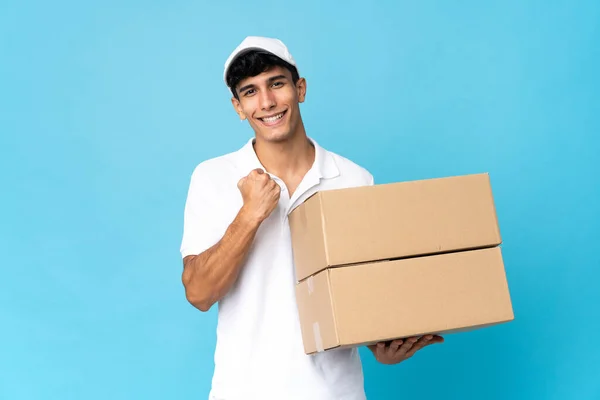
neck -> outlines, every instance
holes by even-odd
[[[315,149],[305,133],[294,135],[286,140],[278,142],[270,142],[261,140],[257,138],[254,145],[254,148],[258,158],[267,171],[283,179],[294,176],[303,175],[311,168],[315,158]]]

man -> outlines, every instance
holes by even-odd
[[[181,248],[184,265],[182,279],[188,301],[203,312],[218,303],[217,343],[214,357],[215,365],[210,400],[262,399],[301,400],[365,399],[361,362],[357,349],[331,350],[308,356],[304,352],[294,292],[295,279],[288,216],[291,211],[316,191],[373,184],[373,177],[368,171],[345,158],[321,147],[306,134],[299,106],[306,99],[307,81],[299,76],[295,60],[281,41],[262,37],[247,37],[233,52],[225,63],[224,79],[233,94],[231,101],[240,119],[248,121],[255,135],[238,151],[202,162],[193,171],[184,213],[184,230]],[[368,347],[380,363],[393,364],[403,361],[425,346],[442,341],[437,335],[376,344]]]

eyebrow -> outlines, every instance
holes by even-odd
[[[282,79],[287,79],[285,75],[281,74],[281,75],[274,76],[269,78],[268,81],[270,83],[276,80]],[[255,87],[255,85],[253,84],[249,84],[238,89],[238,92],[241,93],[247,90]]]

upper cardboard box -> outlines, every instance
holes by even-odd
[[[387,184],[322,191],[312,196],[294,210],[289,216],[297,282],[329,267],[372,261],[427,255],[463,250],[491,247],[502,244],[491,187],[489,175],[485,173]]]

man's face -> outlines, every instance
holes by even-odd
[[[281,67],[274,67],[259,75],[242,80],[238,85],[237,89],[239,100],[233,98],[232,102],[241,119],[247,119],[258,137],[265,141],[276,142],[285,140],[293,136],[300,125],[301,120],[299,106],[304,101],[306,90],[306,83],[302,78],[294,85],[290,71]]]

